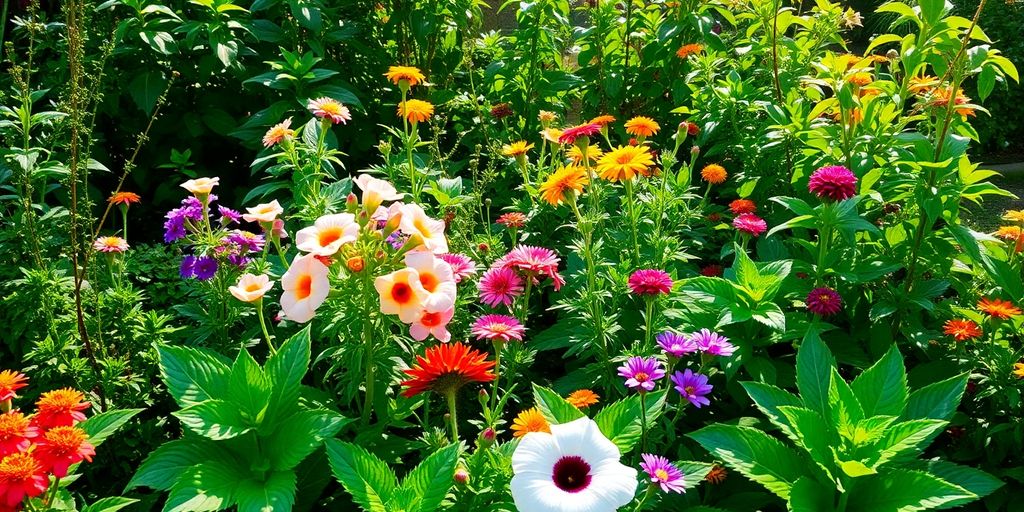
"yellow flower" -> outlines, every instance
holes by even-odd
[[[402,80],[407,81],[409,86],[414,86],[422,82],[425,78],[424,74],[416,67],[404,66],[390,66],[389,71],[385,74],[386,78],[396,85],[399,85]]]
[[[425,101],[415,99],[411,99],[404,102],[399,103],[397,113],[400,117],[405,117],[409,122],[414,123],[424,122],[428,120],[434,111],[433,105]]]
[[[582,192],[583,188],[588,182],[588,178],[584,169],[575,165],[569,165],[561,168],[547,178],[540,188],[541,198],[550,204],[556,206],[562,202],[567,194],[577,194]]]
[[[246,273],[241,276],[237,284],[228,288],[230,293],[240,301],[250,303],[258,301],[273,287],[274,283],[267,275],[257,275]]]
[[[916,76],[909,79],[908,86],[909,93],[917,94],[927,93],[939,84],[938,78],[926,75],[924,76]]]
[[[201,178],[191,179],[180,185],[183,189],[184,188],[198,197],[201,196],[208,196],[214,187],[219,184],[219,177],[209,178],[203,177]]]
[[[1003,215],[1002,219],[1007,221],[1016,222],[1020,222],[1024,223],[1024,210],[1009,210]]]
[[[571,393],[565,400],[579,409],[582,409],[598,403],[599,395],[588,389],[581,389]]]
[[[529,144],[525,141],[517,141],[503,146],[502,150],[503,156],[518,156],[525,155],[527,151],[533,148],[534,144]]]
[[[626,146],[619,146],[619,147],[603,155],[597,165],[597,171],[601,178],[614,182],[633,179],[638,174],[645,174],[653,163],[653,159],[645,146]]]
[[[1012,373],[1019,378],[1024,378],[1024,363],[1015,363],[1014,368]]]
[[[707,182],[713,184],[721,184],[727,179],[728,174],[725,168],[718,164],[709,164],[702,169],[701,174],[702,178]]]
[[[273,126],[265,133],[262,140],[264,147],[268,148],[286,139],[294,136],[295,131],[290,128],[291,118],[289,118],[284,121]]]
[[[559,144],[558,138],[562,135],[562,130],[557,128],[546,128],[539,133],[547,141],[555,144]]]
[[[651,118],[643,116],[636,116],[625,123],[626,132],[631,135],[643,137],[650,136],[657,134],[661,127]]]
[[[522,411],[518,414],[510,428],[513,432],[514,437],[522,437],[531,432],[539,432],[550,433],[550,427],[547,421],[536,407]]]
[[[574,145],[566,152],[568,157],[574,164],[581,164],[583,160],[583,151],[578,147]],[[587,156],[591,163],[595,162],[602,156],[603,152],[598,146],[587,146]]]

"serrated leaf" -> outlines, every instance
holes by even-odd
[[[356,502],[367,512],[387,512],[385,504],[397,488],[397,480],[393,472],[386,463],[359,446],[333,439],[326,441],[328,458],[334,475]]]
[[[308,370],[311,354],[310,326],[308,326],[287,340],[274,355],[270,356],[265,365],[265,373],[272,385],[270,400],[271,414],[286,415],[297,403],[302,381]]]
[[[842,461],[839,465],[842,471],[848,476],[855,478],[874,474],[878,473],[875,470],[867,466],[863,463],[859,461],[854,460],[852,461]]]
[[[962,488],[947,482],[933,475],[924,472],[900,469],[895,471],[864,478],[859,481],[855,492],[850,493],[847,510],[878,512],[910,512],[933,509],[961,500],[973,501],[977,496]]]
[[[88,436],[88,441],[94,447],[98,447],[106,439],[144,409],[121,409],[119,410],[111,410],[97,414],[78,424],[78,427],[85,431]]]
[[[779,406],[803,407],[803,401],[798,397],[776,386],[758,382],[742,382],[741,385],[761,412],[767,416],[770,421],[778,426],[788,435],[792,433],[789,422],[779,410]]]
[[[940,460],[918,461],[907,467],[924,471],[934,475],[949,483],[960,487],[974,494],[979,498],[987,496],[1004,485],[1002,481],[987,473],[974,468]],[[949,502],[938,508],[945,509],[960,506],[974,500],[973,497]]]
[[[557,393],[551,389],[532,383],[533,393],[536,406],[544,417],[550,422],[557,424],[566,423],[585,416],[580,410],[568,402]]]
[[[819,483],[807,477],[802,477],[796,481],[792,487],[788,504],[790,512],[824,512],[834,509],[834,490],[824,487]]]
[[[902,414],[907,402],[908,392],[906,377],[903,361],[898,349],[894,344],[879,361],[858,376],[850,386],[863,408],[864,416],[887,415],[898,416]]]
[[[437,510],[454,482],[453,477],[455,469],[459,456],[459,445],[451,444],[430,455],[414,468],[402,481],[400,490],[407,490],[413,492],[417,497],[415,510],[422,512],[431,512]]]
[[[147,487],[158,490],[168,490],[185,471],[216,454],[218,450],[214,443],[203,438],[193,437],[187,437],[183,439],[166,442],[147,456],[126,487],[126,490],[138,487]]]
[[[173,413],[185,426],[197,434],[212,440],[223,440],[235,438],[252,430],[253,425],[245,419],[236,404],[222,400],[208,400]]]
[[[805,405],[809,408],[823,414],[827,413],[827,400],[831,373],[835,363],[831,353],[825,345],[816,330],[808,330],[798,351],[796,365],[798,389]]]
[[[220,460],[214,460],[200,463],[188,469],[173,485],[164,507],[164,512],[209,512],[221,510],[231,507],[236,503],[236,490],[240,477],[237,466]]]
[[[930,419],[949,420],[952,416],[960,402],[969,376],[965,373],[921,388],[911,393],[908,398],[907,406],[900,419]]]
[[[947,422],[943,420],[926,419],[901,422],[891,425],[875,445],[878,458],[872,467],[878,467],[890,461],[915,457],[923,451],[945,427]]]
[[[265,454],[270,461],[272,468],[279,470],[291,470],[311,453],[321,446],[324,440],[331,438],[346,424],[353,421],[331,411],[321,410],[306,410],[291,416],[280,423],[277,429],[266,440]]]
[[[824,473],[832,477],[835,469],[835,462],[832,448],[838,441],[834,432],[818,412],[802,407],[780,406],[779,411],[784,417],[790,426],[790,438],[807,452]]]
[[[227,392],[229,368],[222,357],[210,351],[186,347],[168,346],[159,346],[158,350],[162,378],[169,391],[182,408],[213,398],[223,398]]]
[[[107,497],[99,500],[90,505],[82,508],[80,512],[116,512],[139,501],[136,499],[121,497]]]
[[[236,490],[238,508],[238,512],[290,512],[294,506],[296,491],[296,476],[294,472],[290,471],[277,471],[269,473],[265,480],[257,481],[250,479],[241,480]]]
[[[718,424],[706,427],[688,435],[711,453],[723,461],[731,468],[762,485],[771,492],[784,499],[788,499],[790,490],[795,481],[806,474],[803,462],[798,454],[781,442],[754,428]]]
[[[239,413],[253,426],[259,425],[268,402],[271,383],[257,363],[246,349],[242,347],[231,369],[228,387],[228,400],[239,408]]]

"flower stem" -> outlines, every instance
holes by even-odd
[[[643,350],[643,354],[648,354],[652,348],[653,322],[654,308],[656,299],[652,298],[647,298],[646,303],[645,330],[645,336]]]
[[[627,193],[627,206],[630,219],[630,225],[632,233],[633,251],[636,259],[636,263],[640,264],[640,248],[638,238],[637,224],[638,219],[635,213],[635,202],[632,178],[623,182]]]
[[[497,402],[497,396],[499,388],[501,357],[503,349],[504,343],[498,340],[494,340],[495,356],[495,364],[494,371],[495,377],[493,384],[489,407],[491,415],[491,423],[497,422],[498,416],[495,409]]]
[[[458,444],[459,442],[458,425],[456,407],[456,401],[455,390],[450,390],[445,393],[449,412],[449,424],[452,437],[452,442]]]
[[[363,308],[363,338],[365,357],[365,370],[366,374],[365,387],[366,394],[361,421],[363,426],[369,425],[372,415],[373,402],[374,396],[375,370],[372,315],[373,298],[371,291],[372,287],[367,276],[371,275],[370,269],[364,269],[363,290],[364,301]]]
[[[276,354],[276,350],[269,334],[266,324],[264,314],[262,297],[256,301],[255,305],[257,310],[258,317],[264,338],[267,344],[271,354]]]
[[[647,427],[647,413],[645,397],[646,393],[643,391],[640,392],[641,418],[641,426],[642,428],[641,433],[640,452],[642,453],[646,451]]]

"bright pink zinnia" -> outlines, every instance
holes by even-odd
[[[856,195],[857,177],[851,170],[843,166],[826,166],[818,169],[810,177],[808,186],[809,190],[820,198],[841,201]]]
[[[754,237],[758,236],[767,230],[767,224],[763,219],[754,214],[748,213],[739,215],[733,220],[733,227],[742,232],[750,235]]]
[[[808,310],[820,316],[829,316],[838,313],[842,307],[842,303],[841,296],[835,291],[826,287],[820,287],[812,290],[808,295],[805,302]]]
[[[507,315],[489,314],[481,317],[474,322],[471,329],[471,333],[479,340],[486,340],[507,342],[513,340],[522,341],[525,331],[525,327],[515,318]]]
[[[524,290],[524,281],[512,268],[497,267],[489,270],[482,275],[478,285],[481,302],[493,308],[501,304],[508,306],[512,304],[514,298],[520,296]]]
[[[565,129],[558,138],[558,142],[561,144],[574,144],[579,137],[590,137],[599,134],[601,131],[601,124],[591,123],[589,124],[585,124]]]
[[[514,269],[524,273],[535,285],[541,276],[551,277],[555,291],[558,291],[565,281],[558,273],[560,259],[556,253],[549,249],[540,247],[519,245],[494,263],[493,268],[500,267]]]
[[[475,262],[466,255],[454,253],[448,253],[437,256],[451,266],[453,273],[455,282],[458,283],[464,279],[476,274],[477,270]]]
[[[669,274],[659,269],[641,269],[633,273],[629,278],[628,285],[634,294],[641,295],[652,295],[666,294],[670,293],[673,283]]]

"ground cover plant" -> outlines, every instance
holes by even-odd
[[[975,154],[993,128],[975,129],[976,120],[1008,115],[983,105],[1019,92],[1018,69],[983,25],[986,1],[968,13],[942,0],[887,1],[873,6],[867,29],[857,4],[764,1],[402,2],[69,0],[62,5],[4,1],[4,76],[0,81],[0,321],[0,512],[153,510],[580,511],[823,511],[1014,510],[1024,495],[1024,202],[997,186]],[[996,197],[1010,208],[979,223]],[[515,23],[490,27],[499,13]]]

